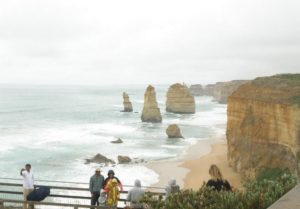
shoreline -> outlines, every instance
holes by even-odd
[[[203,184],[203,183],[210,179],[208,172],[209,168],[211,164],[216,164],[220,169],[222,173],[224,178],[227,179],[234,188],[242,188],[241,180],[239,174],[234,171],[229,166],[227,160],[227,147],[225,135],[220,137],[214,138],[199,141],[195,144],[191,145],[182,156],[178,159],[174,159],[151,162],[145,165],[150,169],[156,172],[159,176],[159,181],[151,186],[160,187],[166,187],[169,181],[173,178],[175,178],[180,188],[187,189],[191,189],[195,190],[200,188]]]

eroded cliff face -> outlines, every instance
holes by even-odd
[[[203,87],[200,85],[193,85],[190,87],[190,91],[192,95],[197,96],[201,96],[205,95],[209,96],[213,96],[215,100],[219,102],[220,103],[226,104],[229,96],[235,91],[242,85],[249,81],[245,80],[232,80],[234,81],[222,82],[218,82],[215,84],[210,84]]]
[[[171,85],[167,93],[166,107],[166,111],[175,113],[190,114],[195,113],[195,101],[194,96],[191,95],[187,86],[183,84],[176,83],[176,84]]]
[[[287,168],[293,173],[299,175],[300,161],[300,80],[300,74],[288,75],[279,75],[268,77],[258,78],[250,82],[243,85],[229,97],[227,114],[228,118],[227,129],[228,151],[228,160],[230,165],[241,174],[243,179],[249,179],[253,178],[262,170],[266,168]]]
[[[141,119],[144,122],[154,122],[152,123],[160,122],[162,121],[162,117],[157,103],[156,96],[155,88],[153,86],[149,85],[146,90],[145,94],[144,95],[144,105],[142,114]]]

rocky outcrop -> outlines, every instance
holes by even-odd
[[[118,159],[119,164],[126,164],[131,162],[132,161],[130,157],[126,156],[122,156],[120,155],[119,154]]]
[[[94,156],[94,157],[90,159],[86,159],[86,163],[85,161],[86,164],[92,163],[96,163],[103,164],[101,163],[109,164],[107,163],[115,164],[115,162],[113,160],[109,159],[102,155],[98,153],[98,154]]]
[[[216,101],[220,103],[226,104],[227,102],[228,97],[242,85],[249,81],[247,80],[232,80],[234,81],[224,82],[218,82],[215,84],[210,84],[203,87],[200,85],[193,85],[190,87],[190,91],[192,95],[197,96],[205,96],[203,95],[209,96],[213,96]]]
[[[123,142],[119,137],[117,140],[111,141],[109,142],[111,143],[118,144],[123,143]]]
[[[170,124],[166,130],[166,134],[168,135],[168,138],[183,138],[182,133],[181,135],[180,127],[179,129],[178,125],[174,124],[171,124],[171,126]]]
[[[149,85],[146,90],[145,94],[144,95],[144,105],[142,114],[141,119],[144,122],[154,122],[154,123],[163,121],[162,120],[162,117],[157,103],[156,96],[155,88],[153,86]]]
[[[124,110],[122,111],[127,112],[131,112],[133,111],[132,104],[129,99],[129,97],[127,93],[125,92],[123,92],[123,100]]]
[[[283,74],[274,76],[258,78],[243,85],[229,97],[227,114],[228,120],[227,126],[228,158],[229,164],[236,170],[241,173],[242,178],[247,179],[255,177],[262,169],[279,167],[288,169],[294,174],[299,174],[300,152],[300,74]]]
[[[171,85],[167,93],[166,110],[168,112],[178,113],[185,114],[190,114],[195,113],[195,101],[194,96],[191,95],[187,86],[183,84],[176,83],[176,84]]]

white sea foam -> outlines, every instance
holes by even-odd
[[[32,163],[38,176],[42,178],[81,181],[87,182],[97,164],[84,164],[86,158],[90,158],[99,153],[117,162],[117,155],[126,155],[132,158],[143,159],[147,161],[178,157],[191,145],[196,143],[200,140],[209,140],[212,131],[216,134],[225,134],[225,128],[217,125],[226,123],[226,105],[220,105],[212,102],[210,97],[196,97],[197,113],[188,115],[165,113],[164,106],[165,93],[158,92],[158,101],[163,117],[163,123],[156,124],[141,123],[138,114],[120,114],[116,110],[123,106],[117,104],[118,100],[109,93],[101,95],[95,94],[90,95],[95,101],[95,106],[89,104],[88,110],[85,109],[85,99],[78,100],[78,95],[74,94],[74,100],[83,103],[65,108],[69,101],[63,100],[61,104],[54,100],[41,105],[48,106],[54,101],[57,108],[51,108],[36,112],[26,112],[26,116],[17,114],[5,115],[7,119],[0,122],[11,120],[11,124],[0,124],[4,131],[0,132],[1,151],[0,174],[7,173],[7,177],[16,175],[15,171],[28,162]],[[113,168],[121,179],[127,184],[132,184],[135,178],[140,178],[144,185],[151,185],[158,180],[157,174],[142,165],[118,165]],[[188,131],[187,138],[179,140],[169,140],[164,132],[169,123],[175,123],[183,126],[183,131]],[[142,108],[143,100],[134,98],[137,108]],[[39,100],[39,96],[27,101],[33,101],[32,106],[43,102]],[[123,144],[113,144],[109,142],[118,138],[122,138]],[[109,168],[103,167],[105,173]],[[102,100],[109,102],[103,104]],[[103,97],[108,97],[106,101]],[[199,134],[199,130],[204,132]],[[44,96],[45,92],[40,93]]]

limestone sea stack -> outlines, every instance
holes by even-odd
[[[191,95],[188,87],[184,84],[181,84],[177,83],[172,85],[171,85],[167,93],[166,110],[168,112],[178,113],[185,114],[190,114],[195,113],[195,101],[194,96]]]
[[[142,114],[141,119],[144,122],[149,122],[158,123],[162,121],[162,117],[160,111],[159,107],[158,109],[158,104],[156,98],[156,94],[155,89],[153,86],[149,85],[146,90],[145,94],[144,95],[144,105]]]
[[[123,92],[123,100],[124,110],[122,111],[127,112],[131,112],[133,111],[132,104],[129,99],[129,97],[127,93],[125,92]]]
[[[171,126],[170,124],[166,130],[166,134],[168,135],[168,138],[183,138],[183,137],[180,130],[179,126],[175,124],[171,124]]]
[[[230,165],[241,174],[242,179],[246,180],[254,178],[258,173],[265,169],[272,168],[286,168],[299,177],[300,157],[300,74],[281,74],[276,76],[258,78],[241,86],[229,97],[228,102],[227,116],[228,120],[227,125],[228,159]]]

